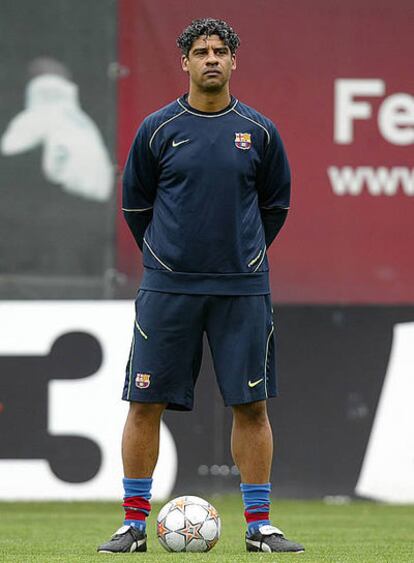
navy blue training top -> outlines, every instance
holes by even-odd
[[[138,245],[143,251],[144,274],[140,289],[177,293],[227,295],[257,295],[269,293],[268,264],[266,249],[281,226],[274,228],[274,211],[288,210],[290,201],[290,169],[282,141],[274,124],[261,114],[232,97],[230,105],[218,113],[205,113],[191,107],[184,96],[145,118],[138,130],[130,151],[123,176],[123,213]]]

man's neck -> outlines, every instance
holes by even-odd
[[[190,87],[188,98],[188,104],[195,109],[205,112],[218,112],[226,108],[230,103],[231,97],[228,89],[216,93],[196,91]]]

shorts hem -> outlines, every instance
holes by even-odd
[[[230,406],[234,406],[256,402],[265,400],[278,397],[278,392],[272,392],[267,394],[269,395],[265,396],[253,397],[246,397],[231,399],[227,399],[229,400],[224,399],[224,403],[226,407]]]
[[[176,399],[177,398],[167,398],[165,397],[161,398],[149,397],[145,398],[141,397],[132,397],[128,398],[124,394],[121,399],[127,402],[133,402],[151,404],[167,404],[166,410],[189,411],[193,411],[193,404],[184,402]]]

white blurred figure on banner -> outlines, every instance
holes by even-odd
[[[47,179],[69,193],[95,201],[105,201],[109,199],[113,188],[114,180],[113,167],[101,134],[93,120],[83,111],[80,105],[77,85],[71,81],[69,73],[64,65],[52,59],[35,59],[30,66],[32,77],[26,86],[25,99],[25,109],[12,119],[1,138],[0,147],[2,154],[11,156],[34,148],[43,144],[42,169]]]

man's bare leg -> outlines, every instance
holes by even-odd
[[[122,437],[122,454],[124,469],[124,477],[123,481],[124,493],[123,506],[125,513],[124,525],[114,534],[110,540],[98,547],[98,552],[104,553],[143,552],[147,551],[146,520],[151,509],[150,505],[152,482],[152,475],[158,458],[161,417],[166,405],[162,404],[150,404],[131,402]]]
[[[122,442],[122,457],[125,477],[134,479],[151,478],[158,458],[159,448],[160,426],[161,419],[163,412],[166,408],[166,404],[159,404],[131,402],[123,433]]]
[[[242,482],[241,487],[245,509],[245,515],[248,528],[246,539],[246,547],[248,551],[285,552],[300,552],[304,550],[303,546],[286,539],[280,530],[270,525],[269,515],[270,501],[270,476],[273,453],[273,438],[265,401],[257,402],[233,407],[233,423],[231,445],[233,458],[240,472]]]
[[[238,405],[233,407],[233,423],[231,441],[231,448],[233,459],[239,470],[242,483],[252,483],[257,484],[269,482],[273,452],[273,438],[265,401],[260,401],[243,405]]]

